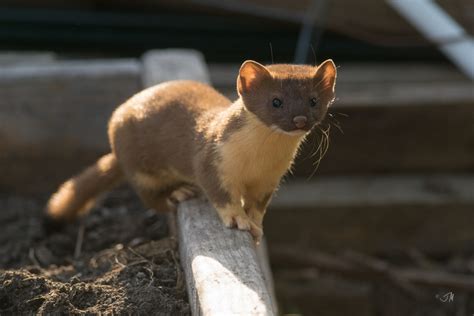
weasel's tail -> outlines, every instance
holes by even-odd
[[[51,196],[46,207],[47,214],[51,219],[59,221],[70,221],[87,212],[92,208],[98,195],[111,189],[123,181],[123,175],[116,158],[113,153],[109,153],[98,160],[97,162],[86,169],[81,173],[62,184],[57,192]]]

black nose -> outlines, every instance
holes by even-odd
[[[294,123],[297,128],[302,128],[306,126],[307,121],[307,117],[305,116],[295,116],[293,119],[293,121]]]

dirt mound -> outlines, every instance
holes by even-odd
[[[10,197],[0,198],[0,270],[0,287],[0,314],[56,313],[75,314],[95,314],[99,313],[130,314],[162,314],[185,315],[190,314],[186,296],[183,275],[179,265],[176,242],[168,237],[166,221],[164,216],[143,208],[131,190],[125,188],[112,193],[86,217],[77,223],[65,225],[60,231],[47,232],[42,224],[42,206],[44,201],[39,201]]]

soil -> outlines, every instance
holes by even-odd
[[[166,216],[144,208],[130,189],[122,188],[111,193],[84,218],[75,223],[67,224],[56,230],[46,229],[43,220],[42,209],[45,201],[13,197],[0,197],[0,315],[37,314],[106,314],[189,315],[190,311],[187,300],[183,273],[180,268],[176,241],[168,235]]]

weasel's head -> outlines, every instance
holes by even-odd
[[[254,61],[246,61],[242,64],[237,81],[237,90],[246,108],[260,119],[266,125],[283,133],[294,135],[303,135],[324,119],[328,109],[334,100],[335,96],[336,68],[332,60],[326,60],[318,66],[279,64],[264,66]]]

